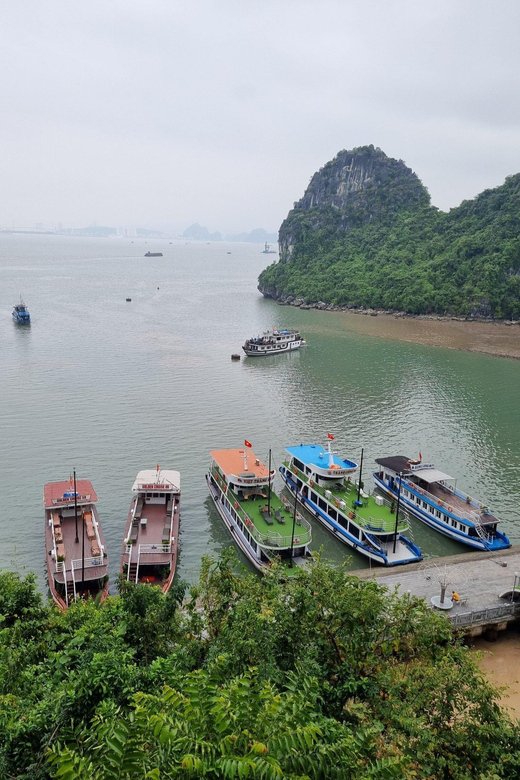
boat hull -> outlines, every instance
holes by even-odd
[[[246,344],[242,348],[246,355],[250,357],[266,357],[277,354],[285,354],[299,349],[306,343],[301,340],[286,343],[288,344],[278,345],[272,348],[259,350],[255,350],[249,349]]]
[[[409,500],[401,493],[400,498],[400,502],[410,514],[434,530],[451,539],[473,549],[483,551],[495,551],[509,548],[511,544],[506,536],[498,531],[493,544],[488,544],[478,536],[471,537],[449,526],[445,523],[433,517]],[[373,473],[373,478],[376,485],[382,492],[394,499],[397,499],[397,490],[393,490],[377,473]]]
[[[293,497],[296,493],[297,501],[312,514],[315,519],[339,541],[348,546],[365,557],[384,566],[390,567],[419,561],[423,558],[420,550],[406,537],[401,533],[398,540],[400,551],[395,558],[374,546],[379,542],[374,541],[374,545],[370,541],[370,534],[364,534],[364,540],[355,537],[345,528],[328,515],[321,507],[310,498],[309,493],[305,495],[298,490],[294,475],[287,466],[281,466],[279,470],[286,487]]]

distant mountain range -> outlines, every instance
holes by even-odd
[[[201,226],[199,223],[195,223],[186,228],[182,235],[183,237],[191,240],[210,241],[217,241],[224,240],[236,242],[240,242],[263,243],[267,242],[276,243],[278,238],[276,233],[270,233],[262,228],[257,228],[245,233],[229,235],[223,235],[219,232],[210,232],[205,226]]]

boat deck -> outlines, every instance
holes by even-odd
[[[153,504],[149,503],[141,507],[138,523],[131,527],[131,512],[127,524],[127,532],[124,537],[131,539],[131,552],[129,558],[130,562],[137,562],[139,555],[139,549],[141,545],[147,545],[150,549],[146,556],[146,561],[141,560],[141,564],[152,565],[163,565],[171,560],[171,552],[164,551],[163,546],[170,544],[170,515],[167,511],[165,504]],[[177,541],[179,511],[177,502],[174,517],[173,534]],[[153,547],[157,548],[154,553]]]
[[[349,516],[353,512],[356,524],[370,533],[395,533],[395,512],[391,512],[391,505],[396,503],[383,499],[383,504],[378,504],[372,494],[367,497],[360,495],[361,506],[356,506],[357,496],[357,486],[353,483],[344,483],[344,487],[339,488],[337,484],[328,488],[314,483],[311,487],[309,478],[293,465],[292,469],[300,479],[309,484],[310,488],[326,499],[325,493],[327,489],[331,492],[331,496],[328,500],[337,507],[340,501],[345,501],[346,507],[340,510]],[[399,515],[398,532],[404,532],[409,526],[404,511],[404,507],[400,507]],[[289,463],[285,461],[284,465],[289,469]]]
[[[235,508],[241,516],[245,518],[246,525],[249,525],[246,519],[249,519],[261,535],[266,538],[266,545],[281,548],[285,547],[290,548],[293,535],[293,521],[294,511],[289,502],[285,503],[272,490],[270,498],[270,512],[267,511],[268,507],[268,499],[259,496],[241,500],[239,508]],[[297,513],[294,525],[294,543],[301,546],[310,542],[311,536],[310,526]],[[276,544],[269,545],[269,536],[281,537]]]
[[[484,525],[497,523],[498,519],[493,515],[489,513],[484,514],[478,511],[474,505],[467,503],[465,499],[454,493],[439,483],[434,483],[429,485],[428,491],[437,501],[441,501],[448,510],[459,517],[467,519],[474,522],[476,513],[478,514],[479,522]]]
[[[65,517],[60,520],[57,512],[46,512],[45,537],[49,571],[57,582],[62,584],[71,579],[72,561],[75,561],[74,567],[76,583],[98,580],[107,574],[108,564],[108,558],[102,556],[102,551],[92,530],[91,520],[92,514],[88,509],[86,512],[78,511],[78,539],[76,543],[76,523],[74,517]],[[50,552],[53,548],[53,533],[48,521],[49,517],[53,520],[57,555],[63,559],[63,571],[56,571],[56,560],[50,556]],[[101,544],[105,543],[98,523],[98,528]],[[86,562],[83,568],[83,577],[81,564],[76,563],[82,560]],[[99,560],[99,565],[94,564],[95,560]]]

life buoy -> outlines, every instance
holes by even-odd
[[[447,508],[448,512],[452,512],[453,510],[452,506],[448,506]]]
[[[238,501],[235,501],[234,504],[234,508],[235,510],[239,508],[239,504]]]

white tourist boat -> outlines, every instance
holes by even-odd
[[[267,572],[275,560],[286,568],[288,575],[310,559],[311,526],[297,511],[296,507],[278,496],[272,488],[275,472],[259,460],[247,442],[244,449],[227,449],[211,451],[211,462],[206,478],[210,494],[217,510],[235,543],[258,571]]]
[[[261,335],[253,338],[247,339],[242,348],[247,356],[255,357],[266,356],[284,353],[296,350],[305,345],[305,341],[297,330],[289,329],[272,329],[265,332]]]
[[[373,476],[376,486],[394,499],[400,492],[400,500],[409,512],[430,527],[454,540],[478,550],[496,551],[511,547],[511,542],[505,534],[497,530],[498,519],[494,516],[490,509],[456,487],[456,479],[436,469],[433,464],[422,463],[422,457],[415,461],[403,455],[375,459],[380,468]]]
[[[407,519],[396,502],[385,501],[382,497],[370,495],[362,489],[361,471],[356,485],[351,476],[358,468],[358,464],[333,453],[331,449],[332,434],[328,434],[327,449],[318,444],[302,444],[285,448],[289,456],[279,469],[287,488],[310,513],[337,539],[371,560],[386,566],[392,566],[416,562],[422,560],[422,551],[404,533],[409,527]]]
[[[147,469],[140,471],[137,475],[132,488],[134,494],[127,517],[121,563],[121,571],[126,580],[138,583],[147,583],[157,585],[166,593],[172,585],[177,561],[180,512],[180,472],[173,470],[166,470],[157,465],[156,469]]]

